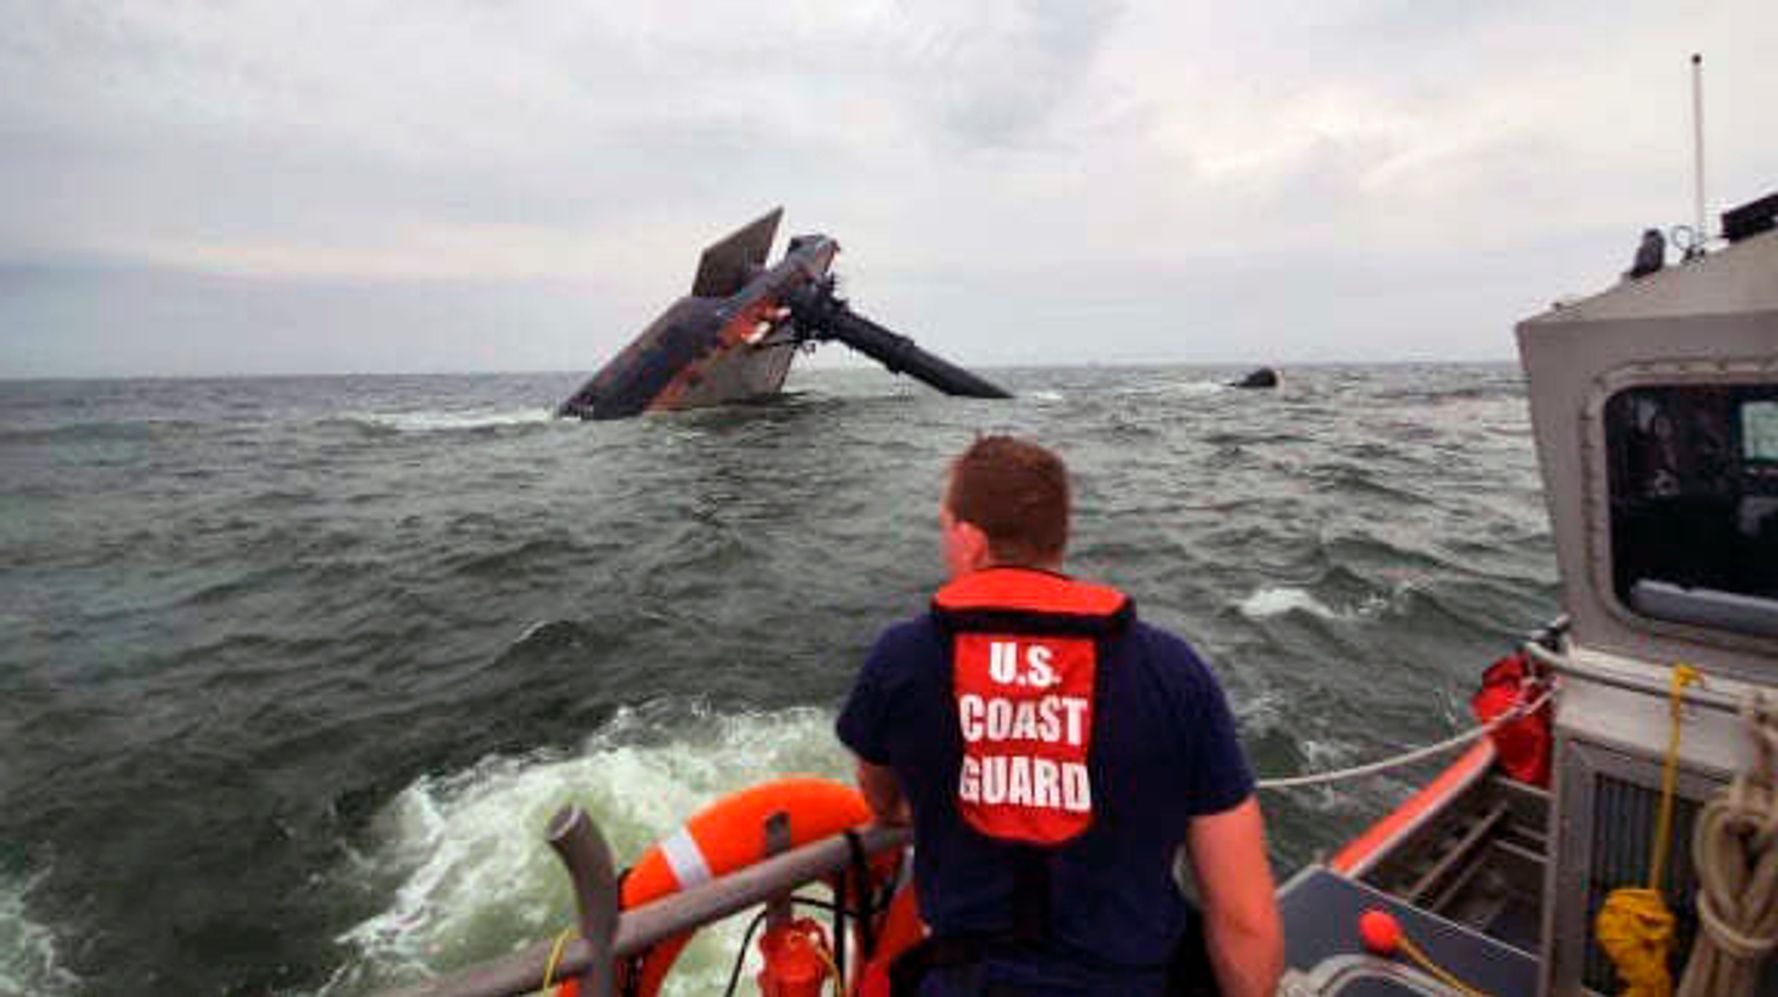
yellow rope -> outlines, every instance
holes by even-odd
[[[1456,991],[1464,997],[1489,997],[1486,993],[1469,986],[1448,971],[1434,962],[1419,946],[1403,935],[1398,941],[1398,947],[1424,970],[1450,988]]]
[[[555,939],[544,970],[541,987],[539,991],[539,997],[549,997],[553,988],[554,977],[567,943],[575,930],[571,928],[562,931]]]
[[[1671,675],[1669,691],[1670,730],[1662,776],[1661,801],[1651,855],[1648,885],[1644,888],[1620,888],[1610,893],[1595,920],[1595,936],[1626,985],[1620,997],[1669,997],[1673,990],[1668,964],[1675,920],[1666,906],[1661,889],[1668,854],[1676,792],[1684,694],[1685,686],[1701,683],[1703,678],[1693,667],[1676,662]]]
[[[1686,686],[1701,682],[1701,675],[1689,665],[1676,663],[1671,676],[1669,701],[1670,723],[1669,739],[1663,769],[1660,811],[1650,864],[1649,889],[1660,890],[1667,856],[1669,851],[1677,776],[1684,690]]]

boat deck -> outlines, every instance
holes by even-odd
[[[1360,940],[1357,920],[1367,909],[1382,909],[1394,914],[1409,939],[1429,954],[1434,962],[1466,984],[1490,994],[1536,993],[1540,969],[1536,956],[1541,920],[1541,886],[1547,859],[1548,793],[1501,777],[1491,769],[1492,753],[1484,749],[1469,753],[1378,827],[1395,829],[1363,848],[1345,850],[1328,865],[1312,865],[1291,879],[1280,892],[1292,994],[1449,994],[1449,989],[1406,961],[1369,956]]]
[[[1406,936],[1428,953],[1438,965],[1473,987],[1492,994],[1526,994],[1536,992],[1539,965],[1532,955],[1473,929],[1408,904],[1384,892],[1320,866],[1310,866],[1295,876],[1280,893],[1280,910],[1285,926],[1287,966],[1298,975],[1293,984],[1295,993],[1345,996],[1444,993],[1448,990],[1429,977],[1403,963],[1368,955],[1361,944],[1357,926],[1360,915],[1369,909],[1386,909],[1398,919]]]

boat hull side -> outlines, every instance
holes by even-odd
[[[1488,775],[1495,762],[1496,752],[1492,741],[1485,737],[1395,810],[1374,824],[1340,850],[1329,863],[1330,868],[1341,874],[1354,877],[1362,876],[1385,858],[1392,849],[1407,839],[1418,829]]]

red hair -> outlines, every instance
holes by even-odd
[[[1066,469],[1060,458],[1042,446],[1006,434],[980,437],[951,464],[945,504],[954,519],[979,527],[988,539],[990,552],[997,562],[1030,565],[1059,562],[1067,542],[1071,498]]]

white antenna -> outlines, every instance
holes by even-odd
[[[1694,139],[1694,233],[1692,245],[1686,248],[1685,255],[1687,259],[1703,255],[1706,237],[1705,220],[1705,176],[1701,54],[1695,53],[1691,55]]]

